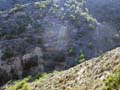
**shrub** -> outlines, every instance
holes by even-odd
[[[22,88],[21,90],[30,90],[29,85],[26,83],[25,83]]]
[[[80,51],[80,54],[78,62],[79,64],[85,61],[85,57],[82,51]]]
[[[120,72],[118,72],[109,76],[108,77],[104,82],[103,90],[120,90]]]
[[[69,50],[69,54],[71,55],[75,55],[75,50],[72,46]]]
[[[16,3],[15,8],[20,9],[22,6],[23,5],[17,4]]]
[[[46,8],[46,5],[43,3],[39,3],[38,5],[41,10]]]
[[[17,81],[12,84],[14,85],[7,86],[6,90],[30,90],[29,86],[27,82],[29,79],[30,78],[25,78],[25,79],[21,81]]]
[[[76,20],[76,17],[74,15],[70,15],[70,17],[72,20]]]
[[[89,24],[89,29],[91,30],[93,30],[97,27],[95,25],[91,24]]]
[[[91,16],[86,12],[82,12],[81,15],[82,16],[88,21],[86,22],[96,22],[96,19]]]
[[[88,15],[87,14],[86,20],[87,18],[87,22],[97,22],[95,21],[97,20],[92,17]]]

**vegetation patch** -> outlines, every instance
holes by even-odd
[[[69,50],[69,55],[73,56],[74,54],[75,56],[75,48],[71,47]]]
[[[107,77],[108,78],[104,81],[104,85],[103,90],[120,90],[120,72],[118,72],[116,73],[111,75]]]
[[[12,81],[8,82],[8,84],[6,88],[6,90],[30,90],[30,84],[29,86],[30,82],[36,82],[36,83],[40,81],[41,80],[43,80],[54,74],[58,73],[59,72],[55,71],[52,73],[45,73],[39,74],[34,77],[29,76],[29,77],[24,78],[23,80],[19,80],[14,82]]]
[[[46,5],[43,3],[39,3],[38,5],[41,11],[42,10],[46,8]]]
[[[118,64],[113,70],[114,73],[108,76],[104,82],[103,90],[120,90],[120,64]]]
[[[82,62],[86,61],[85,57],[82,51],[80,51],[80,56],[79,57],[78,64],[82,63]]]
[[[92,24],[89,24],[89,29],[91,30],[95,30],[96,28],[96,26]]]
[[[25,78],[25,79],[21,81],[17,81],[12,84],[14,85],[7,86],[7,90],[30,90],[30,87],[28,83],[26,82],[30,79],[29,78]]]
[[[88,14],[90,13],[85,12],[81,12],[81,16],[83,16],[87,21],[87,22],[91,23],[89,22],[96,22],[96,19],[94,18],[90,15]]]

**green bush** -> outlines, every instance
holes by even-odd
[[[25,83],[22,88],[21,90],[30,90],[29,85],[26,83]]]
[[[78,64],[82,63],[82,62],[86,61],[85,57],[82,51],[80,51],[80,56],[79,57]]]
[[[72,46],[69,50],[69,55],[75,55],[75,50]]]
[[[29,86],[27,82],[29,79],[30,78],[25,78],[25,79],[21,81],[17,81],[12,84],[14,85],[7,86],[6,90],[30,90]]]
[[[118,72],[109,76],[108,77],[104,82],[103,90],[120,90],[120,72]]]
[[[92,30],[96,29],[96,26],[92,24],[89,24],[89,29]]]
[[[41,10],[46,8],[46,5],[43,3],[39,3],[38,5]]]

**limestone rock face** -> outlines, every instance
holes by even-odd
[[[80,58],[81,51],[83,53],[86,59],[89,59],[97,56],[113,48],[114,48],[120,44],[120,39],[119,30],[114,25],[116,22],[112,24],[106,21],[104,23],[98,20],[97,20],[99,16],[93,17],[89,11],[85,8],[89,6],[82,0],[63,0],[61,3],[60,0],[44,0],[46,1],[42,1],[33,3],[28,3],[24,5],[16,5],[16,7],[6,11],[0,13],[0,68],[1,72],[0,77],[0,81],[4,80],[6,81],[12,79],[18,79],[28,75],[35,75],[38,73],[46,72],[54,70],[60,70],[67,69],[78,64],[78,61]],[[118,10],[118,8],[114,9]],[[116,26],[119,27],[119,25]]]

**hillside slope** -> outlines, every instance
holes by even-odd
[[[77,66],[66,71],[61,72],[60,74],[56,75],[55,76],[39,82],[40,83],[38,83],[36,88],[34,87],[36,86],[33,87],[34,84],[33,83],[32,88],[35,88],[35,89],[31,89],[34,90],[102,90],[102,87],[103,81],[107,76],[113,72],[115,67],[120,63],[120,48],[117,48],[117,49],[110,51],[105,54],[104,55],[97,58],[95,58],[89,61],[83,63]]]
[[[102,90],[103,85],[103,81],[105,80],[107,76],[114,72],[117,66],[119,65],[120,61],[120,47],[108,52],[101,56],[97,58],[92,59],[88,61],[74,67],[68,70],[63,71],[55,74],[51,74],[46,78],[37,80],[31,83],[29,83],[30,87],[30,89],[31,90]],[[7,90],[13,90],[9,88],[8,88]],[[25,90],[29,90],[29,89],[24,89]],[[24,90],[23,89],[20,89],[20,90]],[[14,86],[15,85],[11,86],[14,87]],[[108,90],[107,88],[106,90]],[[111,88],[110,90],[112,90]],[[116,88],[115,90],[117,90]]]

